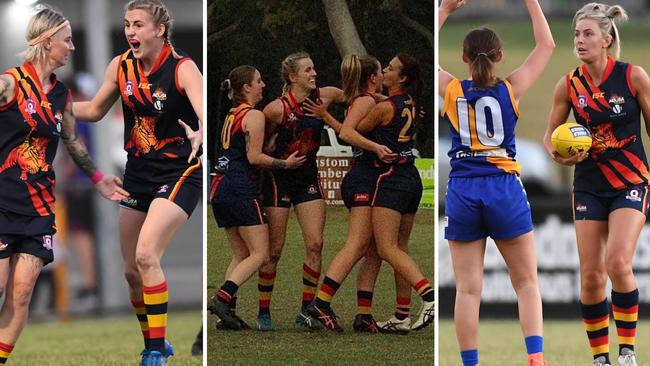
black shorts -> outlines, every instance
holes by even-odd
[[[417,212],[422,195],[423,188],[420,176],[418,171],[414,164],[404,164],[402,165],[391,165],[379,175],[372,205],[374,207],[383,207],[395,210],[403,214],[413,213]]]
[[[212,207],[215,218],[219,227],[228,228],[232,227],[249,226],[262,225],[268,222],[266,213],[264,209],[257,198],[239,199],[221,199],[212,201]]]
[[[24,253],[32,255],[42,259],[45,265],[53,261],[53,236],[56,231],[54,224],[54,215],[44,216],[25,216],[18,214],[0,210],[0,259],[8,258],[15,253]]]
[[[603,192],[599,193],[582,191],[574,191],[573,196],[573,206],[574,220],[588,220],[607,221],[610,213],[619,208],[632,208],[646,215],[648,210],[648,196],[649,186],[645,185],[638,185],[636,186],[613,192]]]
[[[202,170],[200,158],[195,159],[190,165],[186,160],[172,159],[165,161],[155,161],[145,162],[138,160],[127,162],[124,178],[124,189],[130,193],[130,198],[120,201],[120,206],[140,211],[147,212],[152,201],[156,198],[168,199],[176,204],[190,216],[195,208],[202,194]]]
[[[350,169],[344,177],[341,186],[341,194],[345,205],[349,210],[353,207],[370,207],[374,198],[378,178],[381,172],[380,167],[372,162],[366,161],[354,161]]]
[[[310,174],[293,174],[291,170],[281,171],[266,170],[262,173],[261,198],[265,207],[288,207],[302,203],[324,198],[316,169]]]

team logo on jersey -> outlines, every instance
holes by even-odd
[[[642,200],[642,193],[641,189],[637,188],[633,188],[635,189],[632,189],[627,192],[626,199],[635,202],[641,202]]]
[[[286,194],[282,196],[280,200],[283,202],[290,202],[290,199],[289,195]]]
[[[227,157],[223,156],[221,157],[219,157],[217,161],[216,168],[218,170],[223,171],[227,170],[229,164],[229,160]]]
[[[619,96],[615,94],[614,94],[610,97],[609,102],[611,104],[616,104],[616,105],[625,103],[625,101],[624,97]]]
[[[158,189],[157,193],[166,193],[168,190],[169,186],[166,184],[162,186]]]
[[[622,113],[623,109],[621,105],[617,104],[612,107],[612,111],[617,114],[618,114]]]
[[[52,236],[50,235],[45,235],[42,237],[43,247],[47,250],[52,250],[53,245]]]
[[[575,205],[575,211],[577,212],[586,213],[587,211],[588,210],[586,205],[580,202],[576,202]]]
[[[55,134],[57,135],[61,133],[62,127],[63,115],[60,110],[57,110],[55,114],[54,113],[54,117],[56,121],[56,132]]]
[[[125,90],[124,92],[126,96],[130,96],[133,95],[133,91],[134,83],[130,80],[126,82]]]
[[[580,108],[584,108],[587,107],[587,103],[586,96],[581,94],[581,95],[578,96],[578,105]]]
[[[151,96],[157,100],[154,103],[154,108],[159,111],[163,109],[163,103],[161,103],[167,99],[167,95],[166,94],[161,88],[157,88]]]
[[[3,242],[5,241],[0,241],[0,251],[3,251],[7,249],[9,245],[10,244]]]
[[[292,112],[288,115],[287,120],[289,123],[293,123],[297,121],[298,119],[298,118],[294,112]]]
[[[35,103],[33,99],[29,98],[28,98],[25,103],[26,103],[26,106],[24,111],[27,113],[32,114],[36,113],[35,107]]]

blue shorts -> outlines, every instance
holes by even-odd
[[[600,193],[581,191],[574,191],[573,196],[573,208],[574,220],[588,220],[607,221],[610,213],[619,208],[632,208],[646,215],[648,210],[648,194],[649,186],[645,185],[639,185],[614,192],[604,192]]]
[[[265,207],[279,207],[288,208],[303,203],[324,198],[321,188],[318,175],[318,171],[315,169],[309,173],[304,175],[302,171],[296,172],[289,170],[283,171],[265,170],[262,175],[261,194],[262,201]]]
[[[475,177],[457,177],[449,179],[445,209],[446,221],[445,238],[449,240],[462,241],[472,241],[488,237],[497,240],[512,239],[533,230],[531,211],[524,188],[518,176],[513,174]]]
[[[233,199],[213,200],[212,205],[213,213],[219,227],[226,228],[248,226],[264,225],[268,222],[267,215],[263,207],[260,203],[258,199],[254,198],[242,199],[235,198]]]

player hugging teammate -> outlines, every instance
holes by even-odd
[[[420,176],[414,165],[413,140],[418,114],[421,85],[419,65],[413,57],[402,53],[396,56],[382,72],[379,62],[371,56],[346,56],[342,65],[343,91],[334,87],[317,87],[314,63],[307,53],[300,52],[288,56],[282,63],[282,77],[285,83],[284,93],[264,108],[269,156],[268,164],[247,162],[267,169],[260,172],[251,167],[246,175],[248,180],[261,178],[261,191],[248,190],[249,200],[255,200],[260,214],[255,224],[265,227],[268,214],[268,233],[262,229],[254,239],[256,243],[266,243],[269,256],[259,270],[259,310],[256,322],[257,328],[264,331],[276,329],[271,321],[270,302],[276,275],[276,268],[285,240],[290,207],[294,207],[305,242],[305,261],[303,265],[303,290],[301,308],[296,317],[296,323],[309,329],[343,330],[329,305],[338,288],[356,262],[365,256],[357,293],[358,313],[354,323],[354,330],[377,333],[380,329],[371,314],[373,290],[382,259],[387,261],[395,268],[398,297],[396,316],[379,324],[384,330],[405,333],[412,329],[422,329],[434,319],[434,290],[406,251],[408,240],[422,192]],[[351,211],[348,239],[344,248],[334,259],[316,297],[320,274],[325,218],[325,205],[319,184],[316,157],[325,123],[357,148],[350,175],[344,182],[343,193],[346,204]],[[222,130],[216,177],[212,192],[212,202],[220,227],[227,216],[221,211],[226,209],[226,200],[237,200],[236,195],[218,196],[230,169],[224,169],[224,162],[233,165],[233,157],[225,158],[225,138],[234,138],[236,132],[250,137],[239,147],[253,146],[253,131],[247,132],[241,117],[231,111]],[[219,328],[244,329],[249,327],[235,315],[236,292],[241,283],[229,279],[213,298],[211,308],[220,318]],[[412,326],[409,317],[411,284],[425,301],[417,319]],[[331,102],[349,104],[346,120],[342,124],[326,111]],[[293,167],[280,163],[283,159],[301,159]],[[234,256],[226,276],[233,277],[231,270],[239,255],[234,249]],[[368,199],[355,201],[355,191],[367,193]],[[230,244],[237,243],[236,236],[227,229]],[[389,98],[378,93],[383,85],[389,90]],[[243,91],[256,85],[251,80],[244,82]],[[253,265],[243,278],[249,278]]]

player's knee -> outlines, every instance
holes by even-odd
[[[144,271],[159,267],[160,265],[158,257],[152,252],[148,251],[137,251],[136,254],[136,263],[140,271]]]
[[[137,288],[135,289],[142,287],[142,282],[140,274],[137,269],[137,268],[133,269],[125,269],[124,275],[127,282],[130,288]]]
[[[610,278],[614,280],[623,278],[628,276],[632,274],[632,267],[631,262],[621,256],[614,256],[607,259],[606,268],[607,266],[607,272]]]
[[[29,284],[22,283],[14,284],[12,298],[13,296],[13,304],[15,308],[20,308],[24,309],[28,308],[31,298],[33,290],[33,286]]]
[[[606,286],[607,276],[603,271],[597,270],[590,271],[584,271],[581,275],[581,286],[582,290],[590,293],[593,292],[597,292],[602,290],[602,288]]]
[[[323,246],[323,242],[322,238],[318,238],[320,239],[313,239],[308,241],[307,245],[307,249],[308,255],[318,257],[322,256],[321,255]]]

